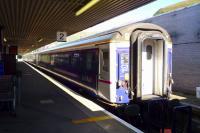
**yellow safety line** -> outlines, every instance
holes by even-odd
[[[102,121],[110,119],[112,119],[112,117],[110,116],[100,116],[98,117],[92,117],[78,120],[73,120],[72,123],[77,124],[87,123],[92,122]]]

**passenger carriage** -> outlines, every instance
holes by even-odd
[[[171,60],[172,62],[172,44],[168,33],[162,28],[153,24],[143,23],[137,23],[117,29],[99,34],[76,41],[72,42],[63,43],[53,46],[49,45],[27,54],[23,57],[26,61],[30,62],[75,84],[112,103],[129,103],[129,100],[134,99],[132,100],[150,98],[157,96],[168,96],[171,90],[172,76]]]

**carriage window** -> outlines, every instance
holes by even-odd
[[[74,67],[78,67],[77,64],[78,66],[79,54],[80,53],[74,53],[71,59],[71,65]]]
[[[109,71],[109,52],[107,51],[103,51],[103,70],[107,72]]]
[[[68,64],[70,63],[70,59],[69,61],[70,57],[69,59],[70,55],[68,54],[66,54],[64,55],[65,59],[65,63]]]
[[[43,55],[41,55],[41,61],[44,63],[50,63],[51,59],[51,57],[49,55],[45,54]]]
[[[148,45],[146,48],[147,55],[147,59],[150,60],[152,57],[152,46]]]

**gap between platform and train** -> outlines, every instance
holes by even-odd
[[[89,121],[92,119],[94,120],[91,122],[95,122],[105,119],[103,120],[105,120],[109,118],[110,119],[114,119],[122,124],[128,128],[138,133],[143,133],[143,132],[130,124],[116,116],[111,113],[98,105],[91,101],[81,96],[77,93],[68,88],[59,82],[55,80],[46,74],[35,68],[29,64],[25,62],[24,63],[37,72],[45,78],[51,82],[66,93],[71,96],[86,107],[92,111],[101,111],[108,115],[108,117],[102,116],[104,118],[96,117],[96,121],[95,120],[95,118],[87,118],[80,120],[75,120],[71,122],[73,122],[80,123],[84,121],[85,122]]]

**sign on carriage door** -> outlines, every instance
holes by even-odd
[[[117,59],[118,61],[117,72],[118,70],[117,74],[118,80],[123,81],[127,80],[128,82],[129,78],[129,55],[128,51],[129,53],[128,49],[118,49],[117,52]]]
[[[155,69],[154,71],[155,53],[155,46],[153,42],[155,41],[149,39],[145,39],[143,42],[142,47],[142,95],[146,95],[151,94],[153,93],[154,81],[154,73]]]

